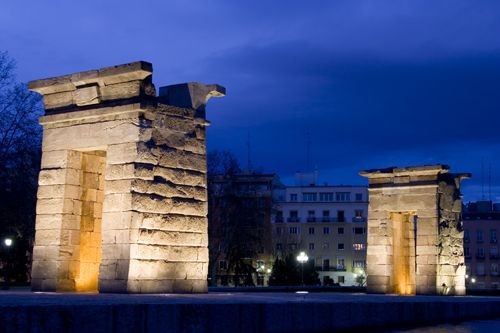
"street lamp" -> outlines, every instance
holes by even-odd
[[[302,285],[304,285],[303,270],[303,264],[308,261],[309,258],[308,257],[305,253],[306,252],[299,252],[301,253],[297,256],[297,260],[301,265],[301,279]]]
[[[471,278],[471,282],[474,283],[476,282],[476,279],[475,278]]]
[[[7,260],[5,265],[4,274],[4,284],[3,289],[5,290],[9,289],[10,281],[10,255],[10,248],[13,244],[13,240],[10,238],[5,238],[4,240],[4,244],[7,248]]]

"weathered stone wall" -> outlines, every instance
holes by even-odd
[[[443,292],[442,286],[445,282],[449,293],[462,294],[465,290],[461,281],[465,273],[459,264],[463,261],[463,251],[461,243],[463,235],[457,229],[460,219],[460,195],[458,185],[462,176],[449,174],[445,165],[404,168],[394,168],[364,171],[360,174],[369,178],[369,198],[367,256],[367,287],[369,292],[380,293],[421,294],[434,294]],[[400,223],[406,223],[405,233],[397,230]],[[407,281],[404,288],[398,281]],[[443,248],[452,243],[454,248]],[[404,222],[401,221],[401,215],[406,216]],[[447,179],[452,181],[441,181]]]
[[[36,234],[32,277],[34,290],[95,290],[97,278],[99,292],[205,292],[208,261],[207,227],[205,127],[208,123],[204,119],[204,104],[187,106],[183,99],[180,107],[164,103],[178,103],[176,89],[189,88],[189,95],[198,94],[191,99],[207,101],[210,96],[223,96],[223,87],[186,84],[167,89],[170,95],[156,97],[151,81],[151,64],[140,62],[29,83],[30,88],[43,94],[47,114],[39,120],[44,127],[42,165],[39,180],[40,187],[38,196]]]

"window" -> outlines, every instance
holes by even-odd
[[[338,250],[344,250],[344,243],[338,243]]]
[[[324,227],[323,230],[323,234],[327,235],[331,232],[330,231],[329,227]]]
[[[292,201],[296,202],[297,200],[297,194],[290,194],[290,201]]]
[[[337,221],[340,222],[345,222],[345,215],[343,210],[338,210],[337,213]]]
[[[299,222],[298,211],[296,210],[291,210],[289,213],[288,223],[289,222]]]
[[[353,235],[354,234],[364,234],[364,228],[360,227],[356,227],[352,228]]]
[[[364,269],[366,265],[366,262],[363,260],[354,260],[353,263],[353,268],[359,268]]]
[[[225,260],[220,260],[219,263],[219,269],[222,270],[227,270],[227,261]]]
[[[303,201],[306,202],[310,202],[317,201],[317,193],[303,193]]]
[[[324,217],[329,217],[330,215],[330,211],[328,210],[323,210],[322,215]]]
[[[481,248],[477,248],[477,255],[475,255],[479,258],[484,258],[484,248],[480,247]]]
[[[309,210],[308,213],[308,217],[307,221],[310,222],[315,222],[315,211],[313,210]]]
[[[469,234],[469,230],[465,229],[464,232],[464,242],[467,243],[470,241]]]
[[[309,243],[309,250],[314,250],[314,243]]]
[[[314,235],[315,233],[315,228],[314,227],[310,227],[308,228],[308,232],[310,235]]]
[[[276,212],[275,221],[276,223],[280,223],[283,222],[283,213],[282,211],[278,211]]]
[[[363,216],[363,210],[361,209],[356,209],[355,212],[355,217],[358,218],[362,218]]]
[[[281,227],[277,227],[276,229],[276,233],[277,235],[281,235],[282,233],[282,228]]]
[[[337,192],[336,195],[336,201],[350,201],[350,192]]]
[[[341,283],[345,283],[345,279],[344,276],[338,276],[338,283],[340,284]]]
[[[490,270],[491,275],[495,275],[494,276],[498,275],[499,271],[498,273],[498,263],[491,263]]]
[[[331,192],[326,192],[322,193],[319,193],[319,201],[328,202],[329,202],[333,201],[333,193]]]
[[[492,246],[491,248],[490,246],[490,250],[489,254],[490,258],[498,258],[498,248],[496,246]]]
[[[476,234],[477,238],[477,241],[478,243],[483,242],[483,234],[482,230],[477,230]]]
[[[282,251],[282,244],[281,243],[277,243],[276,246],[276,250],[280,251],[281,249]]]
[[[492,229],[491,231],[490,229],[490,242],[493,243],[497,243],[497,233],[496,229]]]
[[[363,200],[363,196],[362,193],[356,193],[355,196],[355,200],[357,201],[361,201]]]
[[[343,258],[337,258],[337,269],[345,269],[345,259]]]
[[[292,234],[298,234],[300,230],[298,227],[290,227],[289,229],[289,233]]]
[[[344,234],[344,228],[343,227],[339,227],[338,230],[338,234]]]
[[[470,251],[469,247],[464,247],[464,256],[466,257],[470,257]]]
[[[323,271],[329,271],[330,269],[330,260],[328,259],[323,259]]]
[[[479,275],[483,275],[485,274],[485,270],[484,263],[478,263],[476,267],[476,274]]]
[[[365,244],[361,243],[354,243],[353,246],[353,250],[357,251],[361,251],[365,249]]]

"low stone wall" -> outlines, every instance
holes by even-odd
[[[213,293],[206,295],[90,295],[32,294],[0,296],[0,324],[3,332],[196,332],[289,332],[332,331],[339,332],[423,326],[470,320],[500,318],[500,298],[490,297],[450,297],[428,296],[402,297],[372,295],[320,293],[315,294],[267,293],[263,294],[227,293]]]

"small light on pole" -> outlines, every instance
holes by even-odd
[[[471,278],[471,282],[474,283],[476,282],[476,279],[475,278]]]
[[[11,238],[5,238],[4,240],[4,244],[8,247],[9,247],[11,246],[13,242]]]
[[[305,252],[299,252],[301,253],[297,256],[297,260],[301,265],[301,279],[302,285],[304,285],[303,270],[303,264],[308,261],[309,258],[308,257]]]

